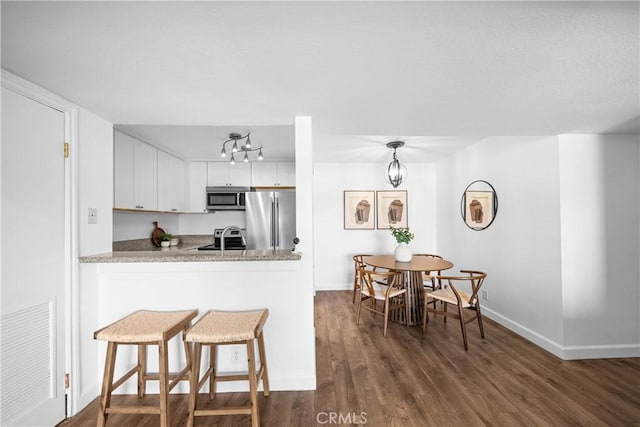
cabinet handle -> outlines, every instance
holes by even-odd
[[[138,209],[142,209],[145,207],[141,205],[136,205],[136,208]]]
[[[178,210],[176,208],[172,208],[171,210],[172,212],[176,212]]]

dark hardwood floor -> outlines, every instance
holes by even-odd
[[[563,361],[485,318],[486,339],[481,340],[476,323],[468,324],[469,352],[464,352],[459,325],[455,319],[449,319],[445,326],[441,318],[432,319],[424,336],[420,328],[390,324],[387,339],[382,336],[383,318],[363,311],[360,325],[355,325],[355,312],[349,291],[317,292],[315,304],[317,371],[317,390],[298,392],[272,392],[270,397],[259,397],[262,426],[355,425],[390,426],[640,426],[640,359],[605,359],[574,361]],[[108,425],[125,427],[158,425],[160,417],[148,415],[110,415]],[[196,426],[226,426],[251,425],[249,416],[203,417],[196,420]],[[62,423],[64,427],[94,426],[98,406],[96,400],[78,415]],[[171,395],[172,426],[186,425],[186,395]],[[219,394],[214,405],[243,405],[249,401],[246,393]],[[138,400],[136,396],[114,396],[114,402]],[[146,396],[151,403],[158,396]]]

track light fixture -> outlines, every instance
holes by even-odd
[[[245,162],[249,162],[248,152],[258,151],[257,160],[263,160],[262,147],[252,148],[250,136],[250,132],[243,136],[238,133],[229,133],[229,139],[224,142],[220,155],[223,159],[227,155],[226,148],[226,144],[233,141],[233,145],[231,149],[230,164],[235,164],[235,159],[234,155],[239,152],[244,153],[243,160]],[[246,140],[243,146],[238,146],[238,141]]]
[[[390,164],[388,165],[385,176],[385,180],[389,183],[395,188],[399,186],[407,176],[407,170],[405,166],[401,164],[397,158],[396,149],[404,146],[404,141],[392,141],[388,143],[387,142],[386,146],[393,149],[393,158]]]

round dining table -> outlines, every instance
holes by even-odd
[[[447,260],[435,257],[430,257],[418,254],[414,254],[410,262],[397,262],[394,255],[378,255],[364,256],[362,261],[366,264],[373,267],[386,269],[392,271],[398,271],[403,273],[403,284],[407,290],[407,299],[409,318],[406,323],[409,326],[422,324],[422,317],[424,296],[423,273],[435,273],[452,268],[454,264]],[[405,323],[405,316],[404,310],[393,310],[390,320],[402,323]]]

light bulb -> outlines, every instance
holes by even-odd
[[[248,162],[249,161],[248,154],[245,150],[245,152],[243,160],[244,162]]]
[[[220,156],[224,158],[225,156],[226,158],[226,151],[224,145],[221,151]]]
[[[251,142],[249,134],[247,136],[247,140],[245,146],[247,148],[251,148]]]
[[[238,142],[234,140],[234,143],[232,148],[232,152],[234,153],[238,151],[237,143]]]
[[[235,165],[235,159],[233,154],[232,153],[230,163],[231,165]]]
[[[258,156],[258,160],[261,160],[259,161],[263,160],[263,155],[261,150],[260,148]]]

